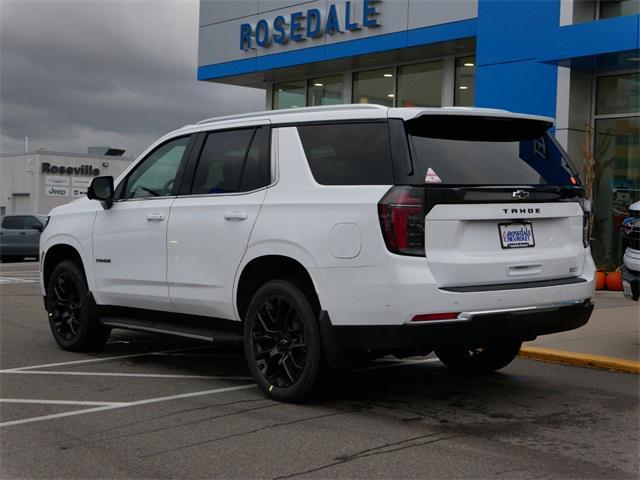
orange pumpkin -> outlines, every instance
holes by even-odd
[[[607,289],[613,291],[623,291],[622,281],[622,277],[621,273],[618,269],[617,271],[608,273],[606,277],[606,281]]]
[[[606,285],[606,276],[604,272],[602,271],[597,271],[596,274],[596,290],[604,290]]]

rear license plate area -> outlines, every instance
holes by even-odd
[[[516,223],[503,223],[499,224],[499,230],[501,246],[503,249],[520,248],[530,248],[535,246],[535,242],[533,232],[533,228],[531,222],[518,222]]]

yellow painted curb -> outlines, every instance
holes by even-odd
[[[519,353],[520,357],[557,363],[561,363],[578,366],[603,369],[613,371],[629,373],[640,374],[640,362],[612,357],[607,356],[586,354],[539,347],[522,347]]]

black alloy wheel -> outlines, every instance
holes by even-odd
[[[307,292],[294,283],[286,280],[273,280],[262,286],[253,297],[246,314],[244,331],[245,353],[250,370],[259,386],[269,397],[286,402],[296,402],[305,399],[318,381],[321,367],[321,350],[317,318],[318,314],[313,308]]]
[[[49,315],[52,327],[60,338],[68,342],[76,338],[80,330],[80,320],[82,316],[82,301],[80,295],[80,291],[75,278],[67,271],[61,271],[53,280],[51,287],[51,292],[52,296],[49,303]]]
[[[265,300],[253,319],[252,338],[252,346],[258,370],[271,384],[281,388],[291,387],[300,377],[306,363],[307,348],[303,326],[297,313],[287,299],[280,296],[274,296]]]
[[[108,339],[110,335],[110,329],[100,324],[95,305],[91,300],[83,271],[77,263],[71,260],[64,260],[55,267],[48,281],[46,301],[50,327],[55,340],[62,349],[73,351],[84,351],[91,350],[101,347]]]

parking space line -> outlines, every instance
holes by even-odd
[[[131,407],[174,400],[194,397],[199,396],[210,395],[258,387],[254,384],[244,385],[201,391],[179,394],[163,397],[158,397],[136,401],[115,405],[109,405],[66,412],[22,419],[4,422],[0,423],[0,427],[4,427],[50,420],[67,417],[86,414]]]
[[[20,278],[6,277],[0,276],[0,284],[24,283],[35,283],[37,280],[24,279]]]
[[[236,380],[243,381],[252,380],[252,377],[246,376],[226,376],[204,375],[178,374],[158,374],[136,373],[114,372],[85,372],[63,371],[33,370],[18,370],[10,371],[0,371],[0,373],[9,374],[26,374],[49,375],[65,375],[88,376],[102,376],[125,377],[169,378],[201,379],[222,380]]]
[[[105,361],[138,357],[144,356],[161,355],[169,353],[193,350],[211,348],[211,344],[202,346],[189,347],[177,349],[173,349],[162,351],[156,351],[107,357],[103,357],[55,363],[29,366],[19,367],[1,370],[0,373],[6,373],[27,370],[40,369],[58,366],[91,363]]]
[[[40,271],[6,271],[0,270],[0,274],[10,274],[8,275],[15,274],[22,274],[37,275],[39,276]]]
[[[53,400],[35,399],[18,399],[12,398],[4,399],[0,398],[0,403],[11,403],[32,404],[75,405],[98,406],[124,405],[128,402],[104,402],[82,401]]]

